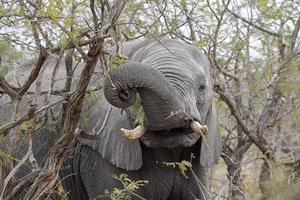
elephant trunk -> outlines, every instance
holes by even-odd
[[[145,116],[144,122],[148,130],[158,130],[175,128],[181,125],[185,115],[182,100],[180,96],[163,75],[157,70],[145,64],[138,63],[122,64],[116,69],[111,72],[105,81],[104,86],[104,93],[107,100],[113,105],[120,108],[126,108],[132,106],[136,100],[136,92],[138,92],[141,98],[141,102]]]

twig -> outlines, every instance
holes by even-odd
[[[96,28],[98,23],[98,19],[97,15],[95,11],[95,0],[90,0],[90,8],[92,13],[94,25],[95,29]]]
[[[34,178],[36,177],[40,170],[36,170],[38,171],[34,171],[22,178],[18,180],[19,183],[14,187],[12,191],[5,199],[6,200],[15,200],[18,194],[19,196],[22,190],[23,192],[23,190],[27,185],[27,184],[29,185],[33,183],[34,182]]]
[[[227,9],[226,7],[227,11],[237,18],[248,24],[261,31],[273,36],[280,37],[280,35],[278,33],[270,31],[262,27],[257,25],[258,24],[255,24],[252,22],[241,16],[240,16],[232,11],[227,7]]]
[[[66,48],[63,48],[60,46],[48,49],[47,50],[48,52],[53,53],[58,53],[63,49],[67,50],[68,49],[75,48],[75,45],[73,43],[69,43]],[[85,40],[80,40],[80,42],[78,42],[77,46],[80,47],[88,45],[94,43],[96,41],[97,41],[98,38],[97,37],[93,37],[93,38]]]
[[[22,123],[31,119],[36,115],[41,112],[47,109],[60,103],[64,101],[64,99],[61,99],[43,107],[38,110],[36,110],[36,106],[30,107],[28,111],[28,112],[18,119],[13,122],[11,122],[0,127],[0,135],[2,134],[6,135],[7,134],[6,131],[18,125],[22,124]]]
[[[237,109],[235,104],[231,99],[224,91],[220,86],[216,84],[214,88],[216,92],[220,95],[221,98],[226,104],[229,108],[232,114],[233,114],[243,131],[249,138],[263,153],[267,155],[268,158],[273,159],[272,151],[265,146],[264,144],[260,143],[258,138],[254,135],[255,131],[254,130],[250,130],[243,120],[242,119]]]
[[[10,85],[5,79],[4,77],[0,75],[0,88],[2,89],[1,93],[3,94],[4,93],[9,95],[10,96],[15,96],[16,94],[16,90],[19,88]]]
[[[9,182],[14,175],[18,172],[20,168],[28,158],[29,156],[32,152],[32,146],[29,146],[29,148],[27,152],[16,166],[13,168],[5,179],[4,181],[4,185],[1,195],[0,200],[4,199],[3,198],[4,193]]]
[[[4,134],[5,135],[9,133],[7,132],[6,131],[16,126],[21,124],[25,121],[27,121],[33,118],[33,115],[34,117],[36,107],[34,106],[33,106],[29,108],[28,112],[18,119],[16,121],[12,122],[11,122],[0,127],[0,134]]]
[[[97,133],[95,134],[97,135],[101,134],[103,131],[107,123],[109,117],[112,110],[112,106],[110,106],[108,111],[107,112],[107,113],[101,127]]]
[[[295,44],[300,28],[300,16],[299,16],[295,25],[295,27],[290,40],[289,51],[291,52],[288,54],[292,54],[292,53],[294,49]]]
[[[71,37],[70,32],[65,29],[65,27],[58,22],[56,22],[57,26],[67,34],[70,40],[73,45],[81,55],[84,59],[88,61],[90,58],[91,57],[87,57],[89,56],[81,49],[76,40],[72,39],[72,35]]]

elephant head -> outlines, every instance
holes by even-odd
[[[118,167],[133,170],[139,169],[142,165],[142,158],[141,143],[150,148],[174,148],[179,147],[188,148],[192,146],[197,142],[201,142],[200,153],[200,164],[203,166],[211,166],[217,162],[220,154],[221,149],[220,139],[218,131],[218,123],[216,111],[213,104],[212,95],[213,82],[210,71],[210,66],[208,61],[199,49],[179,41],[168,39],[162,40],[151,40],[136,46],[129,51],[130,62],[122,65],[110,72],[104,83],[104,94],[107,100],[113,107],[110,118],[106,130],[102,132],[98,144],[92,145],[101,153],[104,158],[109,160]],[[135,125],[130,120],[126,114],[121,116],[120,112],[115,107],[124,109],[133,106],[136,100],[136,93],[139,94],[144,114],[144,123]],[[120,133],[122,131],[127,138],[122,137]],[[108,106],[102,106],[103,109]]]

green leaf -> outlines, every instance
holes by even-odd
[[[115,188],[111,191],[107,190],[105,191],[105,195],[109,196],[111,200],[130,200],[131,198],[132,193],[135,193],[140,187],[144,186],[149,183],[148,181],[144,180],[142,180],[134,181],[129,178],[127,174],[123,174],[123,173],[118,176],[114,175],[113,174],[113,178],[121,182],[123,186],[123,188]]]
[[[51,18],[54,23],[56,23],[61,16],[62,18],[63,10],[63,2],[58,0],[51,0],[48,5],[47,8],[46,12],[49,17]]]
[[[108,64],[109,70],[113,70],[114,69],[122,64],[128,63],[129,62],[129,58],[126,55],[118,54],[112,58],[109,62]]]
[[[179,170],[182,175],[186,178],[188,178],[188,175],[187,177],[186,173],[192,166],[191,162],[184,160],[180,161],[182,162],[161,162],[165,165],[169,167],[173,167],[174,168],[178,167]]]
[[[144,117],[145,117],[143,109],[141,102],[141,99],[139,95],[137,95],[137,98],[135,103],[133,107],[133,113],[136,120],[136,123],[142,126],[144,126]]]
[[[5,16],[7,15],[7,13],[6,9],[2,6],[0,4],[0,19]]]
[[[187,0],[181,0],[180,3],[180,4],[182,8],[186,8],[187,6]]]
[[[13,156],[9,153],[5,151],[1,150],[0,151],[0,168],[2,164],[3,165],[9,160],[13,160],[18,162],[21,161],[17,158]]]
[[[263,9],[266,9],[268,6],[268,0],[257,0],[256,2],[258,5],[259,6]]]

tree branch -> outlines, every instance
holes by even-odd
[[[32,70],[25,83],[19,88],[12,86],[8,83],[7,82],[3,76],[0,76],[0,88],[2,88],[3,92],[7,94],[13,99],[17,98],[21,98],[27,91],[31,85],[36,79],[38,76],[41,69],[43,65],[46,60],[48,54],[47,53],[43,47],[41,45],[40,50],[40,52],[38,60],[33,70]]]
[[[74,93],[67,104],[67,111],[66,118],[63,130],[64,133],[62,137],[58,139],[58,140],[50,150],[50,154],[46,161],[45,160],[45,165],[34,182],[29,189],[24,199],[28,200],[31,199],[40,199],[44,196],[47,191],[51,190],[55,186],[59,176],[59,171],[65,159],[68,154],[68,150],[75,140],[75,136],[74,133],[77,127],[82,107],[86,89],[87,89],[92,75],[94,71],[98,58],[103,52],[103,46],[104,38],[100,36],[104,36],[108,33],[109,29],[115,25],[116,21],[124,8],[126,1],[122,0],[118,0],[112,8],[111,12],[109,14],[109,19],[105,20],[102,29],[98,33],[98,39],[92,46],[88,54],[89,58],[86,63],[83,70],[78,84]]]
[[[7,135],[6,131],[12,128],[21,124],[26,121],[28,121],[34,117],[34,116],[43,111],[58,104],[63,102],[65,100],[63,99],[56,101],[41,108],[37,110],[36,109],[36,105],[30,107],[26,114],[25,114],[18,119],[12,122],[6,124],[0,127],[0,135]]]
[[[260,142],[256,136],[254,135],[255,131],[249,129],[242,119],[237,109],[235,104],[231,99],[224,91],[221,87],[221,86],[217,84],[214,86],[214,90],[220,95],[220,97],[226,104],[236,119],[243,131],[256,146],[265,154],[271,159],[273,158],[272,151],[265,146],[264,144],[260,143]]]
[[[19,89],[18,90],[18,96],[20,97],[24,95],[27,91],[33,82],[35,81],[39,74],[41,69],[47,58],[48,54],[45,49],[44,47],[40,46],[40,52],[38,60],[34,68],[31,72],[28,79],[26,81],[23,86]]]
[[[22,124],[22,123],[31,119],[35,116],[34,115],[36,108],[37,107],[34,106],[30,107],[27,113],[22,116],[18,119],[14,121],[0,127],[0,135],[2,134],[6,135],[7,133],[6,131],[18,125]]]
[[[295,44],[300,28],[300,16],[299,16],[295,25],[295,27],[291,37],[290,42],[289,49],[291,55],[294,49]]]
[[[240,16],[232,11],[227,7],[227,9],[226,7],[227,11],[237,18],[248,24],[261,31],[273,36],[280,37],[280,35],[278,33],[270,31],[262,27],[257,25],[252,22],[241,16]]]

